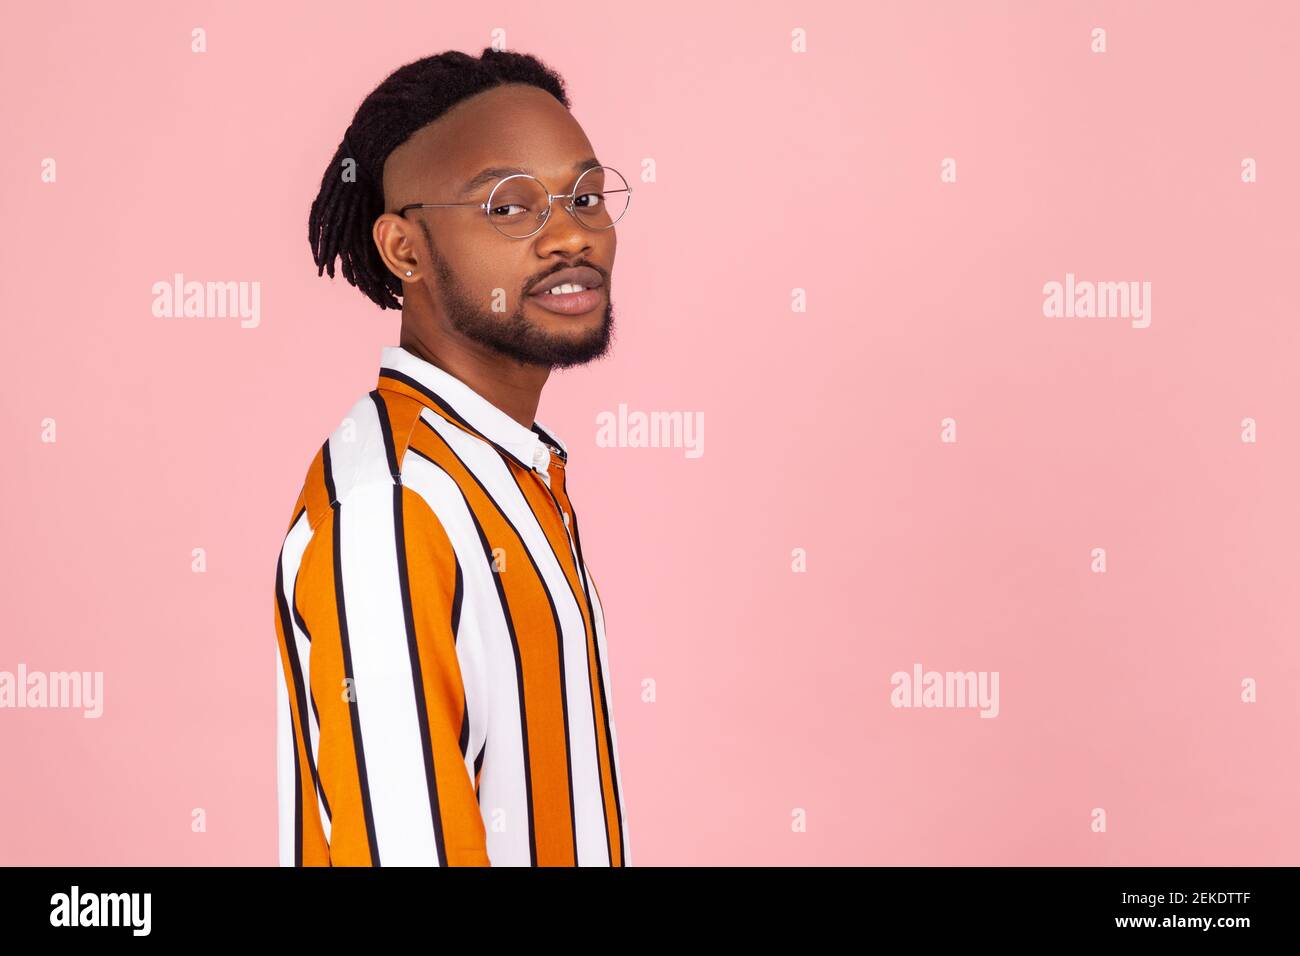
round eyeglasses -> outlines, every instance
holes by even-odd
[[[497,182],[486,201],[481,203],[416,203],[405,205],[398,210],[399,216],[414,208],[470,207],[482,209],[491,225],[508,238],[523,239],[537,234],[549,220],[553,203],[557,199],[569,200],[562,207],[585,228],[598,231],[612,228],[625,214],[630,203],[631,190],[623,176],[611,167],[594,166],[582,173],[568,194],[552,194],[536,177],[522,173],[506,176]]]

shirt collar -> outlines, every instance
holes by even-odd
[[[536,420],[531,428],[522,425],[455,376],[400,346],[387,346],[382,349],[380,375],[398,380],[413,388],[425,404],[441,412],[504,450],[522,466],[546,474],[550,463],[549,446],[554,446],[561,460],[567,461],[567,447],[551,430]]]

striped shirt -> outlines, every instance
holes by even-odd
[[[275,593],[278,669],[277,748],[280,864],[284,866],[503,865],[629,865],[603,612],[597,589],[583,558],[578,521],[566,488],[567,446],[539,422],[526,428],[452,375],[401,347],[386,347],[376,388],[358,401],[311,461],[278,558]]]

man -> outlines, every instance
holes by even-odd
[[[584,560],[577,515],[567,492],[567,445],[533,417],[550,370],[584,364],[608,353],[613,326],[610,280],[617,244],[613,227],[631,197],[625,179],[600,163],[570,109],[562,80],[534,57],[488,49],[478,58],[450,51],[398,69],[362,103],[327,170],[310,216],[310,237],[320,274],[340,258],[346,279],[382,308],[402,308],[400,345],[383,348],[377,387],[358,401],[312,460],[279,556],[275,600],[280,662],[278,759],[281,865],[629,865],[602,604]]]

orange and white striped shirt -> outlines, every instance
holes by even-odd
[[[275,622],[278,640],[278,746],[279,857],[281,865],[629,865],[603,610],[583,557],[578,522],[566,488],[567,447],[539,422],[526,428],[448,372],[398,346],[383,351],[377,388],[359,400],[317,453],[307,472],[276,567]]]

